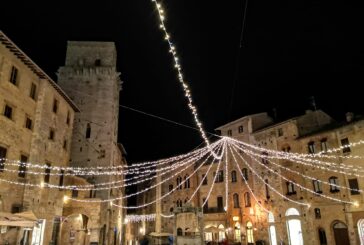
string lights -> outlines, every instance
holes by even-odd
[[[196,107],[193,102],[191,92],[189,87],[185,81],[184,78],[182,71],[182,68],[179,62],[179,60],[175,46],[172,42],[171,39],[170,35],[167,30],[165,23],[165,17],[163,8],[161,4],[156,0],[152,0],[152,1],[155,5],[156,8],[159,15],[160,24],[160,28],[163,32],[165,36],[165,40],[166,40],[169,46],[169,51],[172,55],[174,62],[174,67],[176,68],[178,75],[178,79],[185,93],[184,94],[188,101],[188,106],[193,115],[195,123],[197,126],[203,139],[208,147],[215,158],[219,158],[218,157],[211,148],[210,143],[203,128],[202,123],[200,122]]]
[[[258,159],[253,156],[248,156],[258,164],[266,169],[270,172],[276,175],[277,175],[288,182],[292,183],[293,185],[297,186],[302,189],[315,195],[334,201],[342,203],[351,204],[352,204],[353,206],[354,202],[346,201],[336,198],[328,196],[318,192],[316,192],[310,189],[305,187],[298,183],[292,181],[286,177],[273,170],[264,164],[259,161]],[[244,161],[249,168],[255,173],[258,178],[259,178],[264,182],[258,174],[253,170],[252,169],[245,159]],[[243,159],[241,156],[239,157]]]

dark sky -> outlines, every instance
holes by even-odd
[[[237,59],[244,1],[165,0],[166,23],[178,51],[184,74],[191,87],[194,100],[206,129],[212,132],[217,126],[250,113],[277,110],[280,120],[300,114],[310,107],[309,96],[315,96],[317,107],[329,113],[338,120],[343,120],[345,112],[363,113],[363,91],[359,87],[362,83],[364,75],[364,45],[363,28],[364,20],[363,9],[352,1],[328,2],[323,0],[273,1],[248,1],[245,31],[238,66]],[[193,126],[192,117],[188,109],[169,54],[167,45],[160,30],[154,5],[148,0],[138,0],[100,1],[96,4],[86,1],[72,1],[64,0],[59,2],[17,1],[8,1],[1,3],[0,28],[43,69],[54,78],[58,67],[64,64],[66,40],[115,41],[118,51],[118,69],[124,82],[120,98],[121,104]],[[121,108],[119,139],[125,146],[131,162],[161,158],[189,151],[202,142],[197,132],[129,111]],[[230,108],[232,87],[234,87],[234,100]],[[234,74],[238,75],[234,86]]]

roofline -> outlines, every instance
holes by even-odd
[[[80,110],[77,106],[60,87],[56,82],[52,79],[38,66],[13,42],[0,30],[0,42],[20,60],[32,71],[41,79],[43,79],[47,80],[50,84],[67,102],[73,109],[76,112],[80,112]]]
[[[215,128],[215,130],[221,130],[223,128],[231,125],[234,124],[239,121],[247,118],[256,116],[261,115],[267,115],[267,112],[260,112],[262,113],[258,113],[245,116],[240,118],[228,123],[218,127],[219,128]]]

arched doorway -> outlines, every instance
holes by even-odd
[[[225,234],[225,230],[224,225],[220,224],[218,227],[219,231],[219,242],[224,241],[226,237]]]
[[[272,212],[269,212],[268,215],[269,231],[269,236],[270,244],[273,245],[277,245],[277,238],[275,226],[275,221],[274,216]]]
[[[360,219],[357,224],[358,229],[359,239],[361,245],[364,245],[364,219]]]
[[[300,214],[298,210],[294,208],[289,208],[286,212],[286,219],[287,229],[289,244],[292,245],[302,245],[304,244],[302,235],[302,231],[300,218]]]
[[[239,222],[236,222],[234,228],[234,238],[235,242],[241,242],[241,227]]]
[[[348,235],[348,229],[346,224],[340,221],[335,221],[333,224],[333,230],[334,234],[335,242],[336,245],[350,245],[350,243]]]
[[[89,217],[83,214],[71,214],[73,215],[69,215],[66,219],[62,221],[61,228],[61,241],[65,243],[84,245],[88,244],[90,236],[89,231]]]
[[[250,245],[254,245],[253,227],[253,226],[252,222],[248,221],[246,225],[247,239],[247,244]]]

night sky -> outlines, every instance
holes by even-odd
[[[191,87],[194,100],[206,129],[211,132],[218,126],[248,114],[266,111],[270,113],[276,107],[279,120],[298,115],[311,108],[309,98],[314,95],[318,108],[327,112],[339,121],[344,120],[344,113],[350,111],[363,115],[363,91],[359,87],[364,77],[364,42],[363,27],[364,21],[363,8],[350,1],[329,2],[321,0],[279,1],[249,1],[242,45],[239,56],[239,41],[245,1],[168,0],[163,2],[166,12],[166,24],[178,51],[185,77]],[[118,69],[124,82],[120,98],[121,104],[189,125],[194,125],[174,69],[168,47],[160,30],[156,11],[152,2],[148,0],[138,0],[100,1],[96,4],[86,1],[64,1],[42,3],[35,1],[7,1],[1,3],[0,28],[7,35],[53,78],[59,66],[65,63],[66,40],[115,41],[118,52]],[[166,157],[191,150],[202,142],[198,132],[152,118],[121,108],[120,115],[119,141],[123,143],[128,153],[128,160],[132,162]]]

